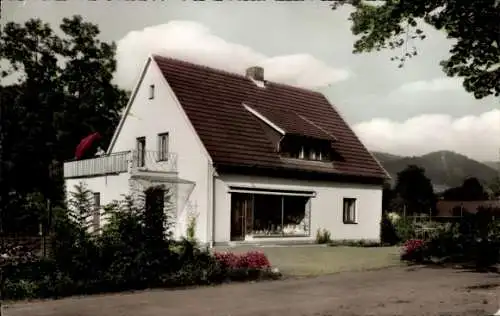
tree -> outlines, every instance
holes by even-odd
[[[383,186],[382,199],[382,208],[384,212],[387,211],[389,211],[391,208],[391,203],[396,196],[394,191],[392,188],[390,183],[386,182]]]
[[[498,176],[497,176],[490,182],[489,187],[490,191],[491,189],[491,198],[493,199],[500,198],[500,177]]]
[[[430,179],[425,176],[425,169],[422,168],[415,165],[409,165],[408,167],[397,174],[397,181],[395,191],[404,202],[406,206],[406,210],[407,214],[426,213],[434,209],[435,203],[435,197]]]
[[[110,140],[114,129],[119,120],[120,112],[126,103],[128,93],[120,89],[111,82],[116,67],[115,52],[117,46],[113,43],[105,43],[98,40],[99,30],[96,25],[86,22],[79,16],[62,19],[60,26],[62,36],[57,35],[50,26],[38,19],[32,19],[23,24],[8,22],[0,32],[0,73],[4,80],[0,86],[1,101],[4,106],[2,113],[2,153],[1,196],[3,202],[11,192],[21,196],[39,191],[44,197],[55,201],[64,198],[61,162],[73,157],[75,148],[80,140],[92,132],[99,131],[105,143]],[[18,76],[18,80],[9,84],[5,84],[6,77]]]
[[[464,200],[473,201],[475,200],[478,201],[484,200],[488,200],[489,196],[487,192],[484,190],[483,186],[479,181],[478,179],[474,177],[470,177],[470,178],[465,179],[462,185],[463,198]]]
[[[354,6],[355,10],[350,16],[352,23],[352,34],[361,36],[354,44],[354,53],[360,53],[400,48],[404,49],[401,56],[391,58],[398,61],[401,68],[407,59],[417,55],[417,51],[414,45],[414,40],[422,40],[427,37],[419,26],[419,22],[423,21],[437,29],[445,32],[448,38],[455,40],[448,59],[441,62],[442,70],[450,77],[458,76],[464,78],[463,85],[466,91],[472,93],[478,99],[491,95],[500,96],[500,22],[500,1],[494,0],[477,0],[473,1],[457,0],[385,0],[382,5],[377,1],[349,0],[337,0],[333,8],[346,4]]]
[[[481,201],[489,199],[489,194],[485,191],[482,185],[477,178],[471,177],[464,180],[463,184],[459,187],[451,188],[443,192],[443,199],[453,201]]]
[[[69,202],[70,210],[69,218],[73,220],[75,224],[82,228],[83,230],[87,231],[91,228],[92,222],[92,218],[94,215],[94,208],[93,194],[87,187],[84,183],[80,183],[74,186],[74,190],[70,194]]]

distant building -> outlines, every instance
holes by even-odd
[[[498,208],[500,211],[500,200],[471,201],[453,201],[439,200],[436,205],[437,214],[436,216],[444,217],[451,216],[459,216],[463,213],[467,212],[475,214],[480,207],[489,208]]]

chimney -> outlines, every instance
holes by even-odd
[[[246,77],[250,79],[252,79],[256,81],[260,81],[263,82],[264,80],[264,70],[262,67],[258,66],[253,66],[246,69]]]

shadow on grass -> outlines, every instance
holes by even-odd
[[[485,267],[478,267],[475,263],[471,262],[462,263],[450,262],[434,262],[430,261],[432,262],[414,263],[406,262],[404,263],[409,271],[412,271],[423,268],[430,269],[445,269],[456,270],[457,272],[472,273],[487,273],[500,274],[500,270],[498,265]]]

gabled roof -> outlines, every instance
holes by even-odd
[[[387,173],[368,151],[335,109],[321,93],[296,87],[266,81],[265,88],[260,87],[244,76],[161,56],[153,56],[154,59],[187,115],[211,157],[216,168],[229,167],[256,167],[286,170],[290,169],[332,174],[337,174],[383,178],[387,177]],[[317,138],[333,140],[333,148],[341,157],[332,163],[310,163],[281,158],[263,129],[260,119],[245,108],[245,105],[255,110],[286,133],[294,133]]]

